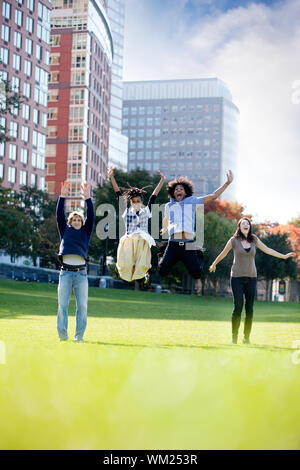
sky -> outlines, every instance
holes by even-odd
[[[212,0],[125,0],[126,8],[125,21],[124,68],[123,77],[125,81],[201,78],[216,77],[222,79],[227,85],[240,112],[238,166],[234,181],[236,188],[237,201],[245,206],[246,212],[252,214],[254,222],[278,222],[283,224],[300,214],[300,19],[300,0],[264,1]]]

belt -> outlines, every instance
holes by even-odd
[[[86,265],[77,265],[79,266],[73,265],[75,266],[63,264],[61,265],[61,269],[68,271],[75,272],[81,271],[85,269],[86,269]]]
[[[191,243],[195,241],[194,239],[184,239],[186,240],[180,239],[170,238],[169,241],[174,243],[178,243],[179,246],[184,246],[186,242],[187,243]]]

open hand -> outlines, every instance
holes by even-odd
[[[227,175],[227,183],[231,184],[234,178],[233,174],[231,170],[228,171],[226,177]]]
[[[61,182],[61,197],[65,197],[64,198],[68,196],[70,189],[70,183],[66,181],[65,180],[62,184]]]
[[[81,195],[86,199],[90,198],[90,188],[89,184],[81,184]]]
[[[297,254],[293,252],[291,252],[285,255],[285,259],[288,259],[290,257],[295,257],[293,258],[297,257]]]
[[[114,168],[113,167],[109,167],[108,170],[108,177],[110,178],[114,176]]]

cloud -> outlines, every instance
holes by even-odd
[[[217,77],[223,79],[228,86],[240,111],[240,148],[236,184],[238,198],[257,219],[284,222],[300,212],[299,182],[300,166],[300,150],[299,127],[300,104],[292,104],[292,86],[295,80],[300,80],[299,60],[300,44],[300,0],[281,1],[270,6],[256,3],[210,14],[194,17],[192,21],[187,13],[187,2],[173,2],[177,5],[172,12],[153,9],[151,2],[130,0],[128,6],[136,6],[134,18],[127,10],[125,62],[124,80],[171,79],[206,77]]]

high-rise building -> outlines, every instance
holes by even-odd
[[[71,183],[71,198],[68,202],[68,209],[79,207],[82,202],[80,191],[81,184],[88,182],[93,190],[106,179],[108,162],[111,79],[111,71],[113,55],[113,42],[106,9],[106,0],[53,0],[53,8],[51,16],[51,46],[48,103],[49,108],[48,123],[48,134],[46,154],[47,170],[47,189],[50,194],[60,194],[61,183],[66,179]]]
[[[0,19],[1,36],[0,41],[0,89],[4,82],[9,81],[12,90],[23,95],[20,107],[12,109],[12,115],[1,116],[1,127],[6,128],[7,142],[0,144],[0,177],[3,181],[2,185],[18,192],[22,186],[27,185],[43,190],[45,189],[45,154],[47,130],[47,95],[50,48],[50,13],[53,3],[49,0],[10,0],[1,2]]]
[[[107,11],[112,33],[114,48],[114,54],[112,68],[111,104],[110,125],[110,136],[109,141],[110,145],[109,152],[109,164],[120,169],[127,170],[128,148],[128,138],[122,134],[122,120],[123,74],[123,59],[124,37],[125,7],[125,0],[107,0]]]
[[[124,93],[122,131],[129,138],[129,152],[128,167],[129,171],[138,167],[153,172],[161,170],[169,180],[179,176],[187,176],[193,181],[195,190],[199,195],[210,193],[223,183],[226,178],[226,172],[230,169],[235,173],[237,158],[237,140],[238,132],[237,127],[239,112],[237,107],[233,104],[231,94],[225,84],[218,78],[206,79],[172,80],[133,82],[124,82]],[[229,200],[235,200],[234,185],[230,185],[223,197]]]

